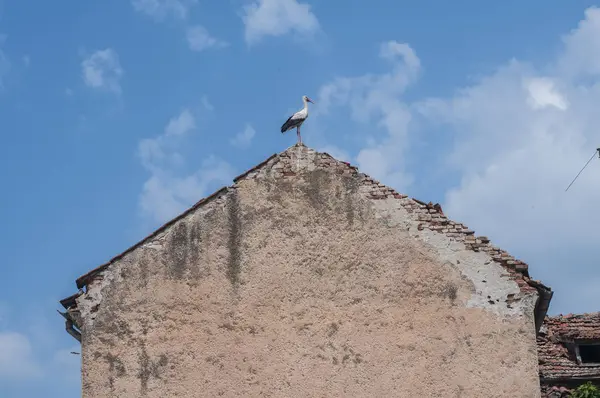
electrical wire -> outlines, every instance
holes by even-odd
[[[596,149],[593,155],[579,172],[573,180],[566,189],[565,192],[567,191],[579,176],[581,173],[587,166],[596,155],[596,153],[599,153],[600,155],[600,149]]]

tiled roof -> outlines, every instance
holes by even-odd
[[[585,340],[586,339],[600,339],[600,312],[596,312],[594,313],[561,315],[552,317],[547,317],[544,323],[548,330],[565,338]]]
[[[537,338],[540,379],[545,382],[574,379],[600,379],[600,365],[579,365],[573,352],[569,351],[567,343],[576,340],[587,340],[600,339],[600,312],[587,314],[573,315],[562,315],[546,318]]]
[[[316,169],[325,169],[341,175],[351,176],[357,178],[361,185],[361,190],[366,193],[367,197],[374,200],[389,199],[398,200],[400,205],[410,213],[413,219],[417,221],[419,230],[427,229],[443,234],[456,241],[462,242],[468,250],[487,252],[492,257],[494,261],[503,266],[512,279],[519,285],[521,291],[528,292],[537,291],[540,295],[540,299],[536,307],[536,326],[540,327],[552,295],[551,289],[545,286],[541,282],[530,279],[527,264],[515,258],[505,251],[491,244],[490,240],[484,236],[476,236],[474,232],[463,224],[448,219],[444,214],[439,204],[426,203],[399,193],[364,174],[359,172],[357,168],[346,162],[339,161],[326,153],[319,153],[300,144],[303,156],[310,154],[314,159]],[[297,155],[299,149],[296,145],[281,153],[273,155],[258,165],[242,174],[234,179],[235,184],[244,179],[252,179],[264,174],[283,179],[294,178],[297,172],[294,159]],[[234,187],[226,187],[201,200],[182,214],[167,223],[146,238],[109,261],[77,279],[77,288],[82,288],[97,275],[112,263],[146,242],[186,215],[210,201],[219,198]]]

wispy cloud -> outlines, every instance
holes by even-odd
[[[42,376],[42,370],[40,365],[35,358],[30,340],[25,335],[15,332],[5,331],[0,333],[0,379],[34,379]]]
[[[408,86],[415,81],[420,70],[420,62],[416,54],[408,44],[389,41],[381,44],[379,57],[390,64],[391,71],[377,75],[370,74],[354,77],[339,77],[321,87],[318,102],[317,115],[326,115],[332,107],[347,106],[354,121],[374,123],[384,129],[387,134],[380,138],[372,138],[369,144],[359,151],[356,158],[359,167],[365,172],[376,176],[385,183],[393,185],[399,189],[404,189],[412,182],[412,177],[406,170],[401,160],[407,147],[407,137],[411,115],[405,104],[401,101],[400,97]]]
[[[191,131],[195,128],[195,119],[189,109],[184,109],[178,117],[171,119],[165,129],[165,136],[178,136],[183,135]]]
[[[163,170],[154,173],[144,184],[140,200],[140,207],[144,214],[150,218],[152,222],[161,223],[168,221],[208,194],[209,184],[216,183],[227,184],[234,174],[232,167],[226,162],[211,155],[201,163],[201,167],[194,173],[182,176]]]
[[[188,25],[189,13],[190,9],[199,2],[196,0],[131,0],[132,5],[137,12],[147,15],[157,22],[163,22],[169,18],[172,18],[179,22],[177,26],[183,26],[187,25],[185,29],[185,36],[190,49],[197,52],[204,51],[208,49],[214,49],[227,47],[229,43],[213,36],[208,31],[202,24]]]
[[[159,174],[163,169],[167,169],[181,165],[183,160],[176,147],[181,143],[181,138],[195,129],[196,125],[195,118],[189,109],[184,109],[178,116],[171,118],[165,128],[163,134],[153,138],[149,138],[141,140],[138,146],[138,155],[144,167],[153,172]]]
[[[167,124],[162,134],[156,137],[142,140],[139,144],[137,154],[143,166],[150,172],[150,176],[143,186],[139,202],[142,214],[153,223],[162,223],[174,217],[206,195],[209,188],[213,183],[227,184],[234,175],[234,170],[228,163],[214,156],[209,156],[202,161],[199,169],[190,173],[179,171],[184,162],[184,158],[180,151],[186,137],[196,131],[196,118],[189,109],[184,109],[181,113],[170,120]],[[205,106],[205,110],[211,110]]]
[[[258,0],[244,7],[242,17],[245,27],[245,40],[250,46],[259,42],[265,37],[270,36],[282,36],[288,34],[294,34],[300,37],[309,37],[319,31],[320,25],[318,20],[311,10],[310,5],[293,0]]]
[[[216,38],[210,35],[208,31],[202,25],[198,25],[187,28],[187,40],[190,48],[194,51],[201,51],[212,48],[223,48],[228,46],[228,43],[222,40]]]
[[[16,310],[11,311],[12,307],[0,302],[0,384],[2,392],[11,396],[11,392],[21,396],[47,396],[47,391],[60,392],[64,395],[80,393],[80,379],[81,373],[80,356],[71,354],[71,351],[80,351],[80,344],[65,332],[63,328],[55,328],[56,324],[61,322],[61,317],[52,310],[56,307],[56,302],[52,300],[32,303],[24,303]]]
[[[256,133],[254,129],[250,124],[246,124],[244,130],[240,131],[235,137],[230,140],[230,143],[234,146],[240,148],[248,148],[250,145]]]
[[[117,52],[109,47],[105,49],[96,51],[83,60],[81,64],[84,83],[89,87],[108,91],[117,94],[121,94],[120,80],[123,74],[123,70],[120,64],[119,58]]]
[[[554,107],[561,110],[565,110],[568,108],[568,104],[565,98],[559,93],[553,80],[545,77],[534,77],[536,78],[527,79],[523,82],[525,87],[529,94],[527,102],[533,109],[543,109],[549,107]]]

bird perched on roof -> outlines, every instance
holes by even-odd
[[[282,125],[281,130],[282,134],[294,128],[294,126],[297,130],[298,143],[302,145],[302,141],[300,133],[300,128],[303,123],[308,117],[308,102],[315,103],[305,95],[302,98],[304,105],[303,109],[295,113],[287,119],[287,121]]]

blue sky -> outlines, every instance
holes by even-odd
[[[73,280],[133,244],[168,219],[270,155],[295,143],[295,134],[280,135],[279,126],[302,105],[300,96],[307,95],[317,102],[302,130],[305,144],[352,162],[374,177],[420,200],[440,202],[446,213],[530,264],[530,273],[556,290],[550,313],[596,311],[600,300],[597,248],[600,220],[600,160],[594,161],[566,194],[563,190],[600,144],[600,12],[591,1],[562,2],[551,7],[542,1],[489,3],[479,1],[418,3],[373,1],[236,0],[215,2],[188,0],[125,0],[44,2],[27,0],[0,0],[0,131],[2,139],[0,208],[2,263],[0,274],[0,397],[79,396],[77,343],[64,331],[57,301],[77,291]]]

